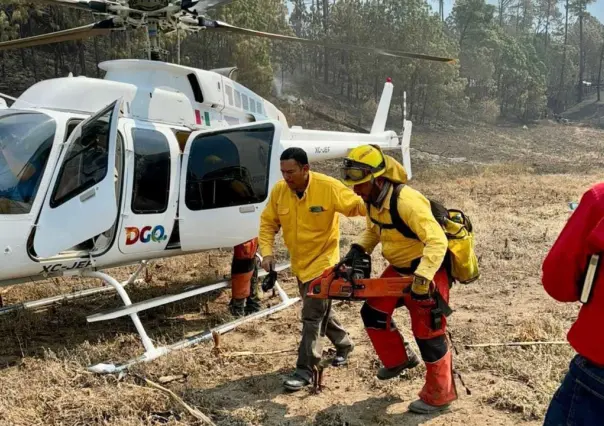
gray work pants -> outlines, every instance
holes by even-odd
[[[306,296],[310,282],[302,283],[298,279],[298,283],[302,304],[302,336],[298,351],[298,359],[296,365],[296,374],[310,381],[312,377],[312,367],[317,364],[321,359],[322,352],[321,348],[320,335],[321,330],[325,330],[325,334],[335,347],[338,353],[344,354],[351,348],[352,344],[347,332],[335,317],[332,310],[330,310],[331,300],[310,298]],[[329,315],[326,316],[329,309]]]

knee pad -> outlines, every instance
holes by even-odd
[[[368,304],[364,303],[361,309],[360,314],[364,324],[364,328],[369,328],[385,330],[387,329],[388,319],[388,315],[385,313],[375,309]],[[393,320],[391,318],[391,328],[395,328],[396,326]]]
[[[425,339],[420,339],[416,337],[416,341],[418,345],[421,355],[422,359],[426,362],[432,363],[437,361],[441,359],[447,352],[449,348],[448,347],[445,335],[441,335],[433,338]]]

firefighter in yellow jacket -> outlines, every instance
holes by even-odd
[[[287,148],[281,155],[280,167],[284,179],[278,182],[272,190],[267,204],[261,216],[259,239],[260,252],[263,258],[262,266],[267,272],[274,264],[273,247],[276,234],[281,228],[284,242],[289,252],[292,272],[296,277],[303,303],[302,310],[303,329],[295,372],[284,384],[286,390],[295,391],[311,384],[313,368],[321,359],[320,337],[322,330],[336,348],[336,356],[332,364],[336,367],[345,363],[354,346],[347,333],[332,313],[330,302],[306,297],[310,282],[321,274],[325,269],[338,263],[340,259],[339,232],[339,213],[348,217],[366,215],[366,207],[364,201],[338,180],[320,173],[310,171],[306,152],[299,148]]]
[[[417,366],[420,360],[403,338],[392,318],[393,309],[405,305],[410,314],[412,331],[427,369],[425,385],[418,395],[420,399],[410,403],[409,410],[419,413],[431,413],[447,408],[457,397],[452,371],[452,354],[446,339],[446,318],[438,308],[448,303],[451,279],[444,262],[449,242],[442,228],[432,214],[430,203],[420,192],[404,184],[400,191],[396,205],[401,219],[415,234],[418,238],[409,238],[392,227],[393,221],[390,212],[390,201],[395,185],[407,182],[407,177],[403,166],[390,156],[384,155],[379,148],[369,145],[354,148],[344,161],[341,171],[343,181],[368,203],[367,227],[346,256],[344,261],[349,262],[362,252],[370,254],[378,244],[382,242],[382,254],[390,264],[381,276],[388,277],[414,274],[414,280],[409,291],[402,297],[391,297],[377,298],[366,301],[360,311],[366,331],[383,365],[376,376],[382,380],[396,377],[404,370]]]

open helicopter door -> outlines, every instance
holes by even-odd
[[[260,214],[267,201],[272,187],[280,176],[278,160],[281,153],[281,125],[276,119],[231,126],[227,128],[193,132],[189,137],[184,150],[181,172],[179,207],[179,223],[182,249],[187,251],[217,248],[230,248],[256,237],[258,233]]]
[[[118,99],[78,125],[65,143],[50,183],[41,211],[34,238],[34,249],[39,257],[49,257],[75,246],[110,229],[116,220],[118,215],[116,198],[114,166],[115,167],[118,119],[120,114],[121,99]]]

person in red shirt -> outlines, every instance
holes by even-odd
[[[604,183],[599,183],[590,188],[582,197],[578,206],[571,216],[544,260],[542,267],[542,283],[546,292],[559,302],[582,302],[578,316],[567,334],[568,341],[577,353],[570,363],[569,369],[558,389],[553,396],[545,416],[544,425],[591,425],[602,424],[604,417],[604,268],[598,265],[589,298],[583,303],[580,299],[590,260],[593,254],[601,254],[604,250]]]

